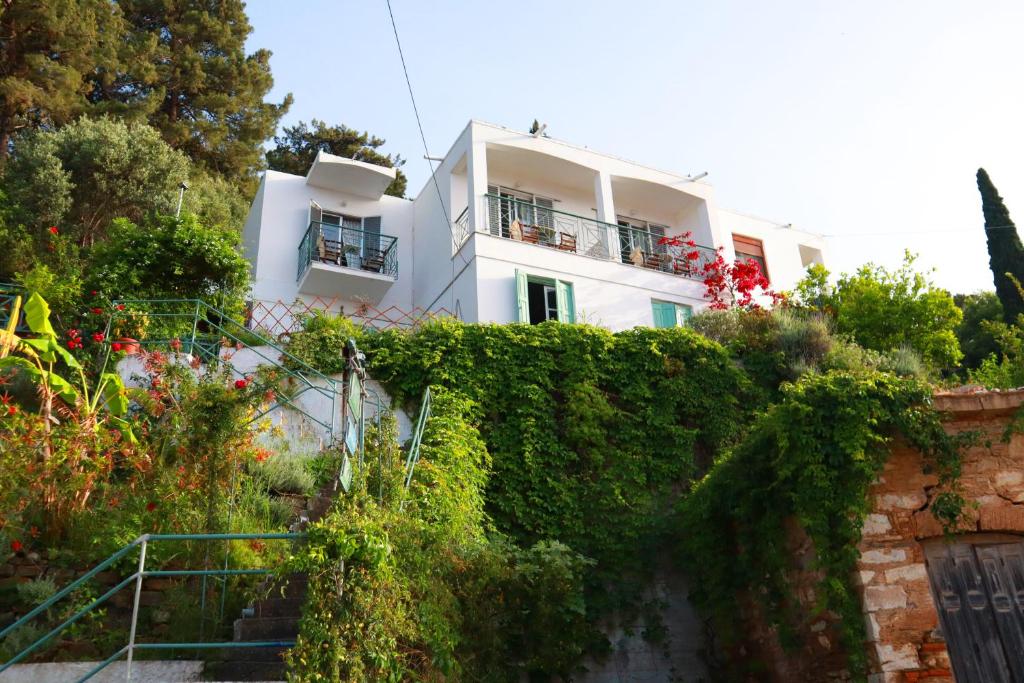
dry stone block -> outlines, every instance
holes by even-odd
[[[876,649],[883,672],[890,672],[912,670],[920,668],[920,663],[916,646],[909,644],[901,645],[897,647],[887,644],[879,644]]]
[[[875,612],[880,610],[897,609],[904,609],[907,605],[907,596],[905,590],[900,586],[876,585],[878,586],[869,586],[865,589],[864,598],[865,609],[870,612]]]
[[[1024,531],[1024,507],[1008,505],[1000,507],[988,506],[981,509],[979,522],[981,530],[990,531]]]
[[[860,560],[864,564],[892,564],[906,561],[906,550],[898,548],[882,549],[870,550],[862,553]]]
[[[873,513],[866,516],[863,526],[863,536],[876,536],[886,534],[892,530],[892,525],[888,516],[884,514],[879,514]]]
[[[1015,503],[1024,502],[1024,471],[1019,470],[1005,470],[994,473],[994,487],[999,495]]]
[[[884,494],[876,497],[876,507],[880,510],[917,510],[923,507],[927,502],[927,497],[923,491],[903,494]]]
[[[885,580],[889,583],[901,583],[923,581],[927,581],[927,571],[924,563],[917,563],[885,571]]]

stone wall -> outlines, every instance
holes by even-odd
[[[864,525],[857,579],[861,587],[871,661],[871,683],[934,683],[954,681],[929,584],[922,543],[943,537],[942,528],[929,511],[938,479],[919,452],[897,444],[871,492],[873,508]],[[979,431],[978,445],[964,454],[962,483],[968,517],[961,530],[965,534],[1024,533],[1024,437],[1015,434],[1007,443],[1003,438],[1014,412],[1024,403],[1024,391],[936,395],[936,408],[948,413],[947,428],[952,432]]]

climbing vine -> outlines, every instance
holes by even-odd
[[[903,438],[928,457],[939,476],[941,491],[933,509],[947,527],[954,526],[964,504],[957,491],[962,441],[945,433],[938,413],[930,407],[930,386],[879,372],[835,373],[806,375],[800,382],[783,387],[781,399],[755,421],[743,441],[725,454],[680,504],[679,544],[700,608],[716,618],[716,634],[726,639],[737,639],[738,598],[745,594],[761,599],[770,620],[784,631],[797,622],[796,605],[787,578],[793,567],[787,537],[788,521],[795,520],[813,543],[817,569],[822,573],[816,610],[838,614],[837,627],[854,673],[864,673],[863,624],[859,599],[851,583],[862,525],[870,506],[866,491],[881,471],[894,439]]]

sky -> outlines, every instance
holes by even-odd
[[[826,235],[826,263],[833,272],[851,272],[868,261],[895,268],[907,248],[920,256],[915,267],[934,270],[932,280],[955,293],[992,289],[975,171],[985,166],[1020,226],[1024,227],[1024,9],[1021,0],[861,0],[852,3],[821,0],[608,1],[524,0],[511,4],[444,0],[391,0],[430,154],[441,157],[472,117],[525,131],[536,117],[552,137],[679,174],[706,172],[720,205]],[[387,140],[381,151],[403,155],[412,197],[420,191],[430,174],[404,79],[385,0],[247,0],[252,29],[248,49],[269,48],[275,85],[268,99],[278,102],[289,91],[296,100],[281,125],[316,119],[369,131]]]

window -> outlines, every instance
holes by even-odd
[[[529,276],[524,272],[517,270],[515,275],[516,281],[516,301],[518,321],[536,324],[550,320],[556,320],[562,322],[575,322],[575,312],[574,293],[571,283],[547,278]]]
[[[688,305],[662,301],[652,300],[652,309],[654,328],[670,328],[674,327],[685,326],[692,315],[692,308]]]
[[[488,185],[488,193],[499,198],[488,198],[490,234],[509,238],[511,224],[517,219],[524,226],[537,226],[540,240],[547,243],[553,239],[554,216],[552,212],[554,200],[499,186]]]
[[[620,216],[616,218],[619,228],[620,250],[622,262],[637,265],[644,265],[648,257],[655,254],[665,254],[668,246],[659,243],[666,233],[666,226],[650,223],[643,220],[626,218]]]
[[[758,263],[762,273],[766,278],[770,279],[769,273],[764,255],[763,244],[761,240],[734,234],[733,237],[734,248],[737,260],[744,261],[750,259]]]

